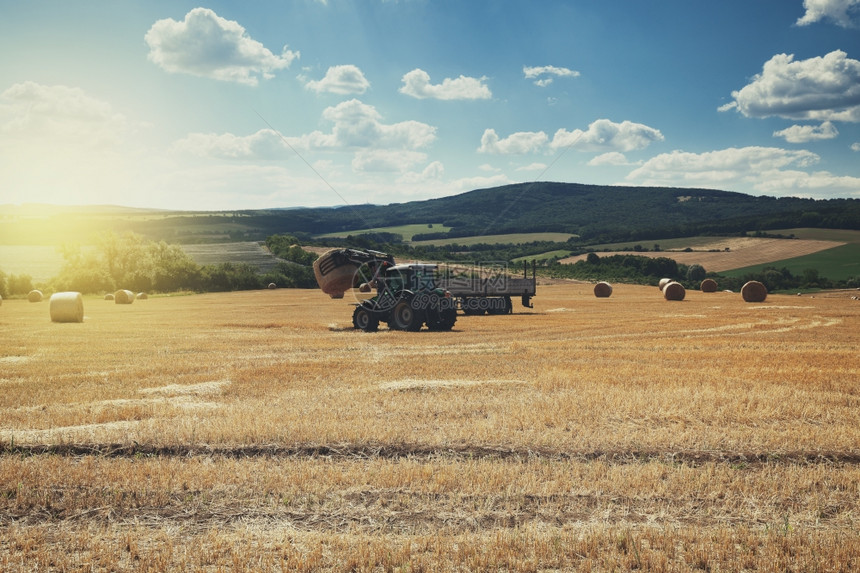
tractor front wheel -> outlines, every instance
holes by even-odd
[[[378,329],[379,321],[378,316],[369,309],[363,306],[357,306],[353,314],[353,324],[355,328],[368,332],[373,332]]]

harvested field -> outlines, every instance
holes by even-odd
[[[737,237],[717,239],[706,244],[696,246],[694,251],[672,250],[653,252],[633,252],[629,251],[597,252],[600,257],[621,254],[629,254],[654,258],[661,257],[671,258],[679,263],[688,265],[699,264],[711,272],[719,272],[798,257],[815,253],[846,244],[838,241]],[[574,256],[560,260],[564,264],[571,264],[585,259],[587,255]]]
[[[682,302],[667,302],[654,287],[615,285],[611,299],[596,299],[589,283],[540,287],[534,309],[515,308],[514,316],[459,317],[453,332],[353,332],[349,299],[333,300],[319,291],[288,290],[153,298],[144,305],[119,306],[88,298],[84,323],[51,323],[46,306],[4,300],[0,315],[0,567],[1,571],[62,570],[404,571],[693,570],[854,570],[860,563],[855,521],[860,509],[860,300],[769,295],[763,304],[746,304],[738,294],[689,292]]]

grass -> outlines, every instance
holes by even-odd
[[[0,487],[0,571],[133,569],[361,571],[568,570],[852,570],[860,559],[856,535],[860,474],[860,362],[857,358],[859,303],[850,299],[770,295],[763,304],[745,304],[737,294],[689,292],[684,302],[666,302],[656,288],[617,285],[610,299],[595,299],[590,285],[541,286],[533,310],[516,306],[513,316],[460,317],[452,333],[354,332],[349,300],[332,300],[318,291],[285,290],[154,298],[127,307],[87,297],[83,324],[52,324],[45,304],[5,300],[0,308]]]
[[[462,246],[469,246],[481,243],[490,244],[520,244],[541,241],[564,242],[575,235],[564,233],[542,232],[534,233],[521,233],[477,236],[473,237],[462,237],[422,241],[415,241],[412,245],[447,245],[456,244]]]
[[[745,267],[725,272],[726,276],[742,276],[747,274],[760,272],[766,267],[787,268],[793,275],[802,276],[807,269],[816,269],[820,277],[826,277],[832,280],[845,280],[852,277],[860,277],[860,243],[850,243],[826,250],[810,255],[776,261],[769,263]]]
[[[410,224],[406,225],[382,227],[369,229],[360,229],[319,235],[315,238],[343,238],[350,235],[357,235],[377,233],[390,233],[402,235],[404,241],[408,242],[412,240],[413,235],[425,233],[429,233],[448,232],[451,228],[438,223],[436,224]]]

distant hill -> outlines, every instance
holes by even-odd
[[[430,238],[477,236],[490,234],[550,232],[577,234],[585,242],[600,242],[659,239],[704,234],[719,234],[798,227],[860,229],[860,199],[817,200],[794,198],[777,198],[706,189],[587,185],[574,183],[534,182],[477,190],[443,198],[386,205],[359,205],[324,208],[293,208],[220,212],[182,212],[105,208],[95,212],[75,208],[47,210],[39,222],[30,211],[26,216],[0,207],[0,244],[59,244],[67,240],[87,241],[80,234],[102,230],[135,232],[153,239],[184,243],[201,243],[243,240],[261,240],[272,234],[285,233],[314,235],[351,230],[414,224],[438,224],[451,229],[446,234],[432,233]]]

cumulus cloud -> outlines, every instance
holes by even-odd
[[[28,81],[13,85],[0,94],[0,134],[4,135],[3,139],[16,145],[22,140],[33,141],[44,147],[56,144],[72,143],[76,146],[91,148],[117,144],[128,127],[128,122],[123,114],[115,112],[110,104],[91,96],[79,88],[60,85],[49,86]]]
[[[145,40],[150,49],[149,59],[167,71],[174,73],[183,73],[225,81],[230,81],[250,85],[257,85],[260,76],[266,79],[273,77],[273,72],[289,67],[300,54],[289,50],[285,47],[280,55],[275,55],[259,42],[249,37],[243,27],[236,22],[219,17],[214,11],[206,8],[195,8],[186,14],[185,19],[180,22],[169,18],[156,21],[145,35]]]
[[[819,162],[819,155],[805,150],[791,150],[767,147],[747,147],[743,148],[731,148],[703,153],[694,153],[679,151],[659,155],[645,162],[626,177],[627,181],[649,186],[694,187],[707,187],[753,191],[782,196],[797,195],[826,197],[838,194],[860,193],[860,178],[835,176],[826,172],[809,172],[805,170]]]
[[[860,122],[860,61],[848,58],[845,52],[837,50],[823,56],[795,62],[794,55],[780,54],[774,56],[764,64],[762,73],[755,75],[751,83],[739,90],[732,92],[733,102],[720,107],[720,112],[735,108],[745,116],[760,118],[774,116],[797,120]]]
[[[403,85],[399,91],[404,94],[419,99],[464,100],[490,99],[493,95],[485,83],[487,77],[475,78],[467,77],[462,75],[455,79],[445,78],[441,84],[432,85],[428,73],[420,69],[415,69],[404,75],[402,79]]]
[[[860,10],[860,0],[804,0],[803,4],[806,11],[804,15],[796,21],[797,26],[809,25],[824,20],[829,20],[842,27],[848,28],[856,26],[856,20],[852,17],[857,15]]]
[[[590,124],[587,130],[580,130],[568,131],[560,128],[555,134],[551,144],[552,149],[557,149],[569,147],[582,151],[617,151],[626,152],[644,149],[654,142],[661,141],[665,138],[660,131],[645,125],[628,121],[618,123],[605,119],[599,119]]]
[[[193,133],[174,143],[171,150],[175,152],[186,153],[200,157],[206,157],[222,159],[283,159],[289,148],[278,133],[270,129],[263,129],[249,136],[238,136],[230,133],[218,134]]]
[[[774,137],[781,137],[790,143],[803,143],[811,141],[824,140],[833,139],[837,137],[839,132],[831,122],[827,121],[818,126],[804,125],[794,125],[788,128],[773,132]]]
[[[401,170],[401,166],[391,169],[397,163],[410,166],[425,161],[424,155],[407,153],[430,145],[435,139],[435,127],[415,121],[386,124],[374,107],[353,99],[325,109],[322,118],[334,124],[330,133],[318,131],[295,137],[285,137],[270,129],[263,129],[249,136],[240,136],[229,133],[217,134],[193,133],[173,144],[172,151],[208,158],[239,160],[258,160],[283,159],[286,153],[298,148],[328,151],[353,151],[357,153],[352,166],[366,171]]]
[[[853,151],[860,152],[860,142],[854,142],[850,147]]]
[[[630,164],[625,155],[619,152],[607,152],[592,158],[588,163],[589,166],[625,166]]]
[[[526,79],[533,79],[535,84],[541,87],[549,86],[553,81],[554,77],[578,77],[581,73],[564,67],[548,66],[533,66],[535,67],[523,66],[523,72]]]
[[[359,68],[353,65],[337,65],[329,68],[324,78],[318,81],[308,81],[305,85],[305,87],[318,93],[333,93],[342,95],[353,94],[362,94],[370,87],[370,83]]]
[[[545,148],[548,140],[547,135],[543,132],[521,132],[515,133],[503,139],[498,136],[494,129],[486,129],[481,139],[481,144],[477,151],[481,153],[504,154],[522,154],[540,152]]]

